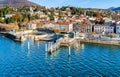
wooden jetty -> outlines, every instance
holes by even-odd
[[[55,42],[48,42],[48,44],[46,44],[45,48],[47,52],[51,54],[52,53],[56,51],[60,46],[60,42],[56,41],[58,42],[53,43]]]

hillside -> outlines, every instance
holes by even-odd
[[[33,6],[31,5],[40,6],[38,4],[31,2],[27,0],[0,0],[0,7],[2,7],[6,6],[20,8],[18,7],[29,6]]]
[[[116,7],[118,8],[111,9],[114,10],[120,10],[120,7]]]

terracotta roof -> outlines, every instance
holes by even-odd
[[[68,22],[62,21],[57,21],[59,22],[55,22],[52,24],[56,24],[67,25],[72,24],[72,22]]]

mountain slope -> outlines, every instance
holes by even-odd
[[[0,0],[0,7],[6,6],[20,8],[18,7],[29,6],[33,6],[31,5],[39,6],[39,5],[34,3],[27,0]]]
[[[114,10],[120,10],[120,7],[116,7],[118,8],[111,9]]]
[[[107,8],[110,10],[115,9],[115,7],[109,7],[111,8]]]
[[[114,10],[112,11],[120,10],[120,7],[114,8],[116,7],[112,7],[110,8],[108,9],[110,10]]]

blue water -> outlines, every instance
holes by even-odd
[[[30,43],[30,51],[28,48],[28,40],[21,44],[22,43],[15,42],[7,38],[3,37],[0,36],[0,77],[42,77],[56,77],[54,76],[61,77],[66,77],[71,76],[76,77],[80,77],[99,76],[105,76],[105,77],[109,76],[113,77],[118,76],[120,76],[120,47],[112,46],[95,45],[91,44],[81,44],[80,48],[71,48],[71,55],[72,56],[68,57],[68,48],[64,47],[61,48],[57,51],[51,55],[47,54],[45,50],[45,43],[47,42],[35,42],[29,39]]]

